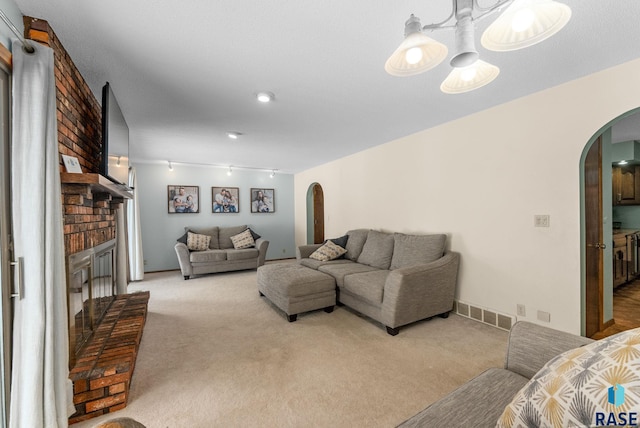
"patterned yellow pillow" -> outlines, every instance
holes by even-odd
[[[188,232],[187,241],[187,246],[189,250],[194,251],[202,251],[208,249],[211,237],[207,235],[197,234],[190,232]]]
[[[235,249],[241,249],[250,248],[255,246],[255,242],[251,233],[250,229],[246,229],[245,231],[238,234],[230,237],[231,240]]]
[[[328,261],[336,259],[347,252],[347,250],[329,240],[319,248],[308,257],[315,260],[324,261]]]
[[[624,414],[624,419],[634,418],[637,422],[640,409],[640,329],[633,329],[563,353],[548,362],[516,395],[504,411],[497,424],[496,428],[527,427],[531,426],[555,428],[593,426],[602,426],[613,418],[618,419]]]

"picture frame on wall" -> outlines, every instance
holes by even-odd
[[[239,197],[239,187],[212,187],[212,213],[236,213],[240,212]]]
[[[168,213],[172,214],[175,213],[179,214],[184,213],[199,213],[199,186],[185,185],[168,185]]]
[[[275,212],[275,189],[255,188],[251,188],[251,213],[271,213]]]

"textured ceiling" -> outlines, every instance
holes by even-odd
[[[574,12],[569,24],[553,38],[524,50],[505,53],[487,52],[478,41],[492,17],[478,22],[476,32],[477,47],[482,59],[500,67],[502,73],[491,85],[462,95],[444,95],[438,88],[451,69],[447,61],[427,73],[405,79],[385,74],[384,62],[402,40],[404,22],[412,12],[426,24],[446,19],[452,3],[448,0],[317,0],[190,0],[178,2],[171,0],[15,0],[23,14],[48,20],[99,100],[102,85],[109,80],[129,124],[131,137],[130,154],[133,162],[166,161],[229,165],[297,172],[363,150],[636,58],[640,56],[640,0],[563,0]],[[257,104],[253,95],[260,91],[274,91],[277,101],[268,105]],[[431,34],[453,52],[453,31],[445,30]],[[241,132],[244,136],[235,142],[226,137],[227,130]],[[492,0],[478,0],[484,6]]]

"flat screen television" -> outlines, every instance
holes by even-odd
[[[103,140],[102,157],[100,170],[100,174],[106,177],[112,181],[119,184],[128,185],[129,165],[129,129],[109,82],[104,85],[102,92],[102,130]]]

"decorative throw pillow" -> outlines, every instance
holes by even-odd
[[[207,235],[197,234],[191,232],[187,232],[187,246],[189,250],[194,251],[202,251],[208,249],[211,237]]]
[[[563,353],[548,362],[516,395],[504,411],[498,422],[497,427],[563,427],[602,426],[624,413],[628,418],[631,412],[640,413],[640,328],[623,332],[618,334]]]
[[[255,232],[250,228],[247,230],[249,230],[254,240],[255,241],[261,238],[261,236]]]
[[[249,229],[248,229],[236,235],[230,237],[231,240],[235,249],[241,249],[253,247],[255,246],[255,242]]]
[[[185,245],[187,244],[187,240],[188,236],[186,232],[185,234],[181,236],[181,237],[177,239],[177,242],[184,243]]]
[[[338,238],[333,238],[327,239],[330,241],[346,249],[349,236],[347,235],[345,235]]]
[[[346,249],[334,243],[330,240],[329,240],[310,255],[309,258],[320,261],[328,261],[336,259],[342,255],[346,253]]]

